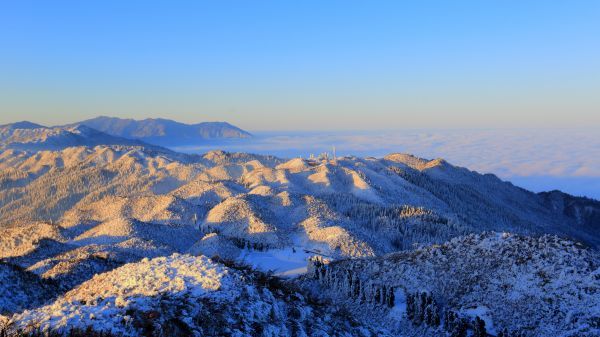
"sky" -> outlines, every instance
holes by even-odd
[[[28,120],[48,125],[62,124],[102,115],[137,118],[162,117],[190,123],[204,121],[227,121],[247,130],[371,130],[407,128],[513,128],[600,127],[600,1],[171,1],[19,1],[0,1],[0,124]]]

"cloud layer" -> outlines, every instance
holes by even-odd
[[[334,145],[338,155],[374,156],[379,157],[394,152],[405,152],[426,158],[444,158],[455,165],[464,166],[482,173],[493,173],[520,186],[536,191],[559,189],[572,194],[600,198],[600,130],[590,129],[483,129],[479,130],[441,129],[408,130],[369,132],[263,133],[254,140],[249,142],[233,142],[210,145],[180,147],[176,150],[188,152],[203,152],[217,148],[226,150],[270,154],[286,157],[307,156],[325,151],[331,152]]]

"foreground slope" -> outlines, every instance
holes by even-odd
[[[597,252],[584,248],[574,242],[551,236],[535,238],[508,234],[486,233],[453,239],[447,243],[407,252],[396,253],[376,258],[334,261],[328,264],[315,263],[306,277],[322,289],[319,293],[344,303],[356,313],[365,312],[364,319],[379,317],[379,324],[394,326],[403,331],[413,331],[409,335],[437,336],[456,328],[449,319],[457,316],[466,320],[466,326],[473,330],[475,316],[485,320],[487,331],[495,335],[505,330],[522,333],[527,336],[600,336],[600,260]],[[379,315],[366,314],[365,308],[376,308]],[[392,291],[394,295],[391,302],[386,301]],[[419,298],[426,298],[422,305]]]
[[[46,282],[35,275],[20,268],[0,261],[0,318],[5,315],[42,305],[46,301],[53,298],[58,294],[56,285],[51,282]]]
[[[218,336],[222,335],[243,336],[348,336],[360,334],[375,335],[375,331],[363,326],[351,325],[349,319],[332,309],[309,301],[298,290],[265,276],[242,269],[231,269],[202,256],[173,255],[128,264],[110,272],[98,275],[69,292],[52,303],[34,310],[28,310],[13,317],[8,326],[9,330],[39,328],[44,331],[66,332],[72,328],[87,328],[127,336],[151,335],[156,336]]]
[[[66,332],[71,328],[87,328],[122,335],[197,335],[202,336],[231,335],[246,336],[267,335],[290,336],[465,336],[487,332],[494,336],[598,336],[600,332],[600,259],[598,253],[571,241],[548,235],[535,238],[504,233],[489,232],[454,239],[444,244],[378,257],[328,261],[322,258],[312,258],[306,277],[285,281],[230,263],[226,265],[203,256],[175,255],[141,260],[98,275],[56,298],[23,294],[17,296],[29,299],[28,305],[7,318],[8,330],[41,328],[46,331]],[[53,290],[36,279],[13,271],[13,278],[32,292]]]

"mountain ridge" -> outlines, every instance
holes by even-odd
[[[48,127],[26,121],[2,125],[0,125],[0,148],[31,151],[58,150],[78,146],[84,146],[91,147],[99,145],[116,145],[146,147],[164,151],[171,151],[164,148],[149,144],[139,140],[129,139],[110,135],[84,125],[76,125],[65,127]]]
[[[188,145],[209,140],[226,139],[244,139],[253,137],[250,133],[230,124],[226,122],[204,122],[192,124],[181,123],[176,121],[162,118],[149,118],[141,120],[116,118],[118,117],[99,116],[94,118],[67,125],[67,126],[80,125],[85,125],[111,135],[133,139],[137,139],[159,145]]]

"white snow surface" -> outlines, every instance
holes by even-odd
[[[241,253],[240,258],[241,261],[258,269],[267,271],[271,271],[275,274],[273,275],[290,277],[300,275],[306,273],[308,258],[315,254],[299,249],[289,248],[275,249],[264,251],[245,250]]]
[[[51,304],[32,311],[26,311],[12,318],[19,327],[38,326],[43,330],[67,330],[72,327],[85,328],[89,326],[98,331],[107,331],[127,335],[136,335],[140,332],[128,324],[128,309],[134,308],[140,311],[149,311],[156,310],[162,296],[188,301],[208,296],[227,296],[227,291],[233,287],[234,281],[229,275],[229,270],[225,267],[215,263],[203,256],[175,255],[142,260],[138,263],[130,263],[109,272],[97,275],[64,295]]]
[[[109,272],[97,275],[59,298],[51,304],[14,315],[8,323],[9,330],[39,328],[43,331],[54,331],[65,332],[74,327],[85,328],[126,336],[138,336],[148,333],[158,336],[231,336],[248,337],[264,334],[268,336],[353,336],[363,333],[367,336],[375,336],[375,330],[363,325],[348,326],[346,322],[348,318],[329,308],[308,303],[300,293],[291,292],[285,288],[257,282],[253,274],[223,266],[205,257],[176,254],[168,257],[161,257],[128,264]],[[381,336],[389,336],[383,330]]]

